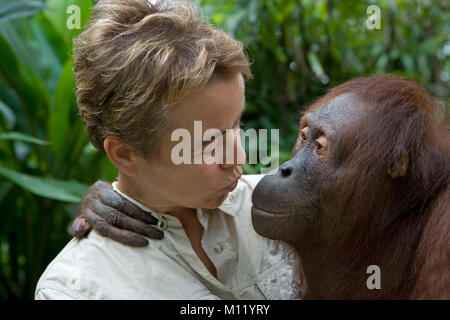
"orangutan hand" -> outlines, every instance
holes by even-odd
[[[80,239],[88,235],[92,228],[102,235],[108,237],[126,245],[137,247],[143,247],[148,245],[148,240],[142,236],[153,239],[163,239],[163,232],[152,226],[157,224],[158,220],[148,213],[143,211],[117,193],[113,191],[111,184],[101,181],[97,181],[88,191],[83,200],[78,210],[77,217],[73,222],[71,226],[71,235]]]

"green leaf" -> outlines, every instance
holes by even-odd
[[[41,14],[29,20],[17,20],[1,24],[0,27],[0,32],[5,38],[16,55],[18,60],[33,70],[42,82],[44,83],[51,95],[53,95],[61,72],[63,63],[69,55],[70,49],[64,46],[64,41],[57,31],[53,27],[43,14]]]
[[[1,101],[0,102],[0,113],[3,117],[6,123],[6,127],[7,129],[11,129],[14,127],[16,120],[16,118],[13,112],[10,107]]]
[[[14,51],[4,37],[0,33],[0,50],[1,54],[0,67],[0,77],[4,78],[5,82],[16,92],[23,106],[27,111],[30,116],[37,116],[37,114],[46,111],[41,108],[46,108],[49,100],[49,93],[42,81],[32,70],[18,60]]]
[[[9,74],[11,72],[15,72],[18,68],[18,64],[17,59],[13,51],[7,41],[0,34],[0,46],[1,58],[0,71],[2,71],[6,74]],[[9,75],[12,76],[12,74]]]
[[[7,4],[0,8],[0,23],[10,20],[14,19],[27,17],[32,16],[40,12],[45,9],[45,2],[43,1],[30,0],[26,1],[27,0],[20,0],[22,1],[17,1]]]
[[[72,39],[81,32],[82,28],[90,16],[91,10],[95,2],[91,0],[47,0],[47,9],[43,13],[49,20],[53,26],[55,30],[60,33],[64,40],[66,48],[72,48]],[[80,29],[69,29],[66,24],[68,19],[70,15],[66,10],[72,5],[77,5],[80,9]]]
[[[248,14],[247,10],[241,10],[234,13],[230,14],[227,18],[225,25],[226,29],[234,36],[239,27],[248,15]]]
[[[57,71],[58,77],[60,73],[63,64],[71,54],[71,46],[69,47],[65,46],[63,35],[60,31],[56,30],[51,22],[44,13],[35,17],[36,23],[44,40],[39,42],[39,46],[41,47],[43,42],[45,42],[45,46],[49,48],[45,51],[53,51],[58,58],[58,66],[53,66]]]
[[[41,145],[48,145],[49,143],[48,141],[39,139],[22,133],[20,132],[16,132],[12,131],[14,132],[9,132],[0,134],[0,140],[13,140],[31,143]]]
[[[23,174],[0,165],[0,174],[21,187],[39,196],[56,200],[74,203],[79,203],[83,195],[87,190],[88,186],[87,186],[76,181],[67,181]]]
[[[72,61],[68,60],[64,65],[56,91],[53,105],[51,109],[50,117],[48,125],[48,137],[57,156],[62,156],[63,150],[65,146],[68,134],[71,127],[70,120],[70,113],[76,103],[75,92],[75,82],[72,71],[73,65]]]

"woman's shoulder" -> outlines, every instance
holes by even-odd
[[[59,299],[59,296],[66,296],[73,299],[96,299],[91,295],[94,294],[88,288],[101,288],[107,285],[108,279],[117,279],[115,273],[117,270],[117,265],[122,262],[124,257],[129,257],[135,249],[123,245],[109,238],[103,237],[93,229],[86,238],[80,239],[72,239],[49,264],[40,278],[37,285],[35,295],[35,299]],[[128,268],[126,263],[123,268]]]
[[[151,241],[149,246],[141,248],[135,248],[124,245],[113,240],[102,236],[95,231],[91,231],[88,237],[80,240],[72,239],[50,264],[42,275],[37,285],[35,295],[35,299],[61,299],[61,296],[65,296],[69,299],[184,299],[188,296],[182,294],[196,287],[194,278],[189,275],[186,270],[160,249],[157,241]],[[180,290],[168,290],[176,287]]]

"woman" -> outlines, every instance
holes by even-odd
[[[293,299],[301,295],[300,266],[296,252],[284,243],[265,239],[256,234],[250,223],[251,191],[262,176],[242,176],[241,165],[245,156],[239,138],[239,124],[244,108],[244,79],[250,76],[249,66],[241,44],[205,21],[193,3],[186,1],[163,1],[150,3],[146,1],[104,0],[97,4],[85,29],[76,40],[74,71],[79,109],[90,140],[95,147],[106,154],[119,171],[118,179],[111,187],[104,183],[96,183],[82,206],[80,219],[72,226],[78,236],[89,230],[88,220],[96,230],[81,240],[73,239],[52,262],[41,277],[36,289],[36,299]],[[175,159],[178,142],[176,132],[183,132],[195,138],[199,122],[205,131],[220,132],[195,145],[181,164]],[[156,240],[149,241],[125,228]],[[118,242],[138,246],[131,247]]]

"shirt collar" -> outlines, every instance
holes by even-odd
[[[239,199],[242,194],[243,190],[241,185],[245,183],[240,179],[239,179],[237,187],[232,192],[228,193],[227,197],[222,203],[219,207],[218,209],[227,214],[234,217],[239,209],[240,207],[240,203],[241,201]]]
[[[239,206],[237,201],[235,201],[237,196],[238,186],[234,191],[230,192],[227,197],[223,202],[218,208],[218,209],[227,214],[232,216],[236,216],[235,215]]]

